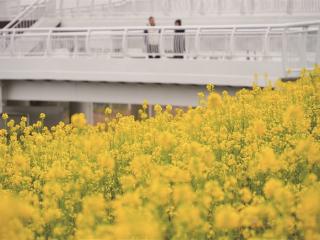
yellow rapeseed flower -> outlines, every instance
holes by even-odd
[[[74,114],[71,118],[71,123],[76,127],[81,128],[85,126],[86,124],[86,119],[85,114],[81,113],[79,114]]]
[[[208,98],[208,108],[211,109],[218,108],[223,105],[221,104],[223,103],[222,99],[220,95],[216,93],[211,93]]]
[[[2,115],[2,119],[5,120],[7,120],[9,118],[8,114],[4,113]]]
[[[222,206],[216,211],[215,216],[215,226],[220,229],[235,229],[239,227],[240,223],[240,217],[238,212],[232,207],[227,205],[228,206]]]

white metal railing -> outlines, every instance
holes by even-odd
[[[311,67],[320,63],[320,21],[302,23],[263,25],[186,26],[182,28],[172,27],[147,27],[109,28],[40,28],[18,29],[8,29],[1,31],[0,40],[0,57],[78,57],[85,57],[102,56],[108,58],[137,58],[160,57],[164,59],[179,57],[192,60],[201,59],[211,59],[225,61],[231,60],[240,61],[275,61],[282,62],[284,69],[293,68]],[[158,46],[152,50],[151,45]]]
[[[93,16],[96,16],[100,14],[108,16],[139,15],[151,15],[162,16],[175,15],[183,16],[206,15],[253,15],[257,14],[262,15],[277,15],[314,14],[320,14],[320,0],[57,0],[57,7],[56,11],[61,15],[75,16],[79,16],[79,14],[89,14]]]

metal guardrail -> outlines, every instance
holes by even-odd
[[[283,63],[283,69],[309,67],[320,63],[320,21],[302,23],[263,25],[229,25],[207,26],[161,27],[93,28],[49,28],[7,29],[0,32],[0,57],[20,58],[35,57],[88,57],[101,56],[107,58],[160,58],[164,59],[175,58],[180,58],[193,60],[202,59],[227,61],[231,60],[240,61],[275,61]]]

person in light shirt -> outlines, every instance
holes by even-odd
[[[160,58],[159,51],[160,32],[160,30],[155,28],[156,29],[149,28],[149,29],[144,31],[145,35],[145,39],[147,51],[148,55],[149,53],[149,58]],[[155,19],[152,15],[148,20],[148,26],[151,27],[155,27],[156,25]]]

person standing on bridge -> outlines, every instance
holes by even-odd
[[[178,58],[180,59],[184,58],[184,53],[186,48],[185,45],[185,29],[179,28],[177,29],[175,29],[174,42],[174,53],[179,55],[175,55],[174,58]],[[179,19],[178,18],[175,22],[175,26],[177,27],[181,27],[182,25],[182,21]]]
[[[147,49],[147,53],[149,54],[149,58],[160,58],[159,51],[159,47],[160,29],[155,29],[149,28],[149,29],[144,31],[145,35],[145,41]],[[153,27],[157,26],[156,25],[155,19],[152,15],[148,20],[149,21],[148,26]]]

